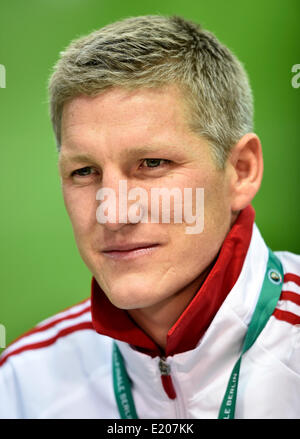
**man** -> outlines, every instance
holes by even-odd
[[[252,96],[246,73],[237,58],[211,34],[193,23],[178,17],[145,16],[126,19],[107,26],[74,42],[63,52],[50,80],[51,115],[59,152],[59,167],[65,204],[70,217],[79,251],[92,276],[91,298],[43,322],[9,346],[0,359],[0,412],[2,417],[30,418],[294,418],[300,415],[300,351],[299,347],[300,299],[300,257],[288,252],[270,252],[253,220],[255,215],[251,202],[260,187],[263,171],[261,143],[252,126]],[[155,198],[159,190],[170,195],[169,205],[163,197]]]

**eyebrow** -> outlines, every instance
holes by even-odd
[[[93,157],[87,154],[78,154],[74,155],[64,154],[60,153],[62,154],[59,157],[59,163],[62,167],[63,166],[68,162],[92,162],[94,161]]]
[[[165,145],[149,146],[145,146],[133,148],[125,148],[121,153],[122,158],[132,159],[138,156],[146,154],[160,152],[169,150],[169,148]],[[62,166],[67,162],[95,162],[95,158],[88,154],[65,154],[60,153],[62,154],[59,159],[59,161]]]
[[[160,145],[152,146],[148,145],[150,146],[145,146],[134,148],[128,148],[124,149],[121,153],[122,158],[123,156],[130,159],[139,156],[151,153],[157,153],[155,152],[161,153],[162,151],[166,152],[170,149],[165,145]]]

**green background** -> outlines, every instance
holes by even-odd
[[[300,216],[299,203],[299,142],[300,90],[292,87],[292,65],[300,63],[299,34],[300,0],[274,1],[253,0],[249,1],[146,0],[140,1],[100,0],[0,0],[0,63],[6,67],[6,88],[0,89],[1,205],[0,227],[1,259],[0,322],[6,326],[6,344],[43,319],[89,296],[91,276],[81,260],[74,241],[72,229],[64,207],[57,170],[57,155],[48,115],[46,87],[50,71],[59,54],[73,39],[118,19],[134,15],[155,14],[177,14],[201,23],[210,30],[238,56],[248,70],[255,97],[255,130],[262,140],[265,168],[262,186],[252,205],[256,208],[256,221],[268,245],[274,250],[288,250],[300,254],[299,223]]]

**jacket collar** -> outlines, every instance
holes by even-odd
[[[98,284],[94,277],[92,278],[91,301],[92,322],[96,332],[127,343],[139,350],[152,356],[170,356],[194,349],[205,332],[230,291],[236,282],[242,269],[251,239],[255,213],[254,208],[250,205],[242,210],[223,243],[216,261],[199,290],[180,317],[169,331],[167,337],[167,345],[165,353],[155,343],[143,330],[136,325],[127,312],[112,305]]]

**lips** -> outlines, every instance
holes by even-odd
[[[105,253],[110,252],[126,252],[138,249],[145,248],[153,247],[158,245],[160,244],[154,243],[127,243],[129,244],[111,245],[106,247],[101,251]]]
[[[116,245],[106,247],[102,252],[105,256],[111,259],[119,260],[126,260],[135,259],[144,256],[151,255],[160,245],[156,243],[132,243],[130,244],[125,244],[116,246]]]

